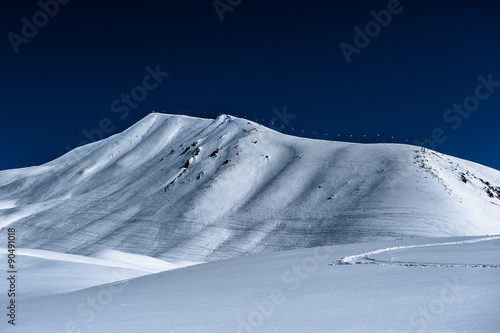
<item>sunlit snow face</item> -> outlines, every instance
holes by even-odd
[[[16,201],[12,200],[0,200],[0,210],[13,208],[16,207]]]

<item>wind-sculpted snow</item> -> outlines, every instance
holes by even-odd
[[[243,332],[491,332],[497,332],[500,325],[498,306],[500,298],[500,278],[498,269],[482,269],[463,266],[452,267],[434,266],[425,267],[377,265],[327,265],[336,259],[351,257],[358,253],[374,253],[370,257],[380,259],[384,256],[393,256],[402,261],[409,259],[415,262],[466,262],[472,265],[500,264],[499,237],[463,238],[453,237],[383,241],[283,251],[221,260],[134,278],[129,277],[136,272],[123,269],[122,276],[126,281],[113,283],[62,294],[48,292],[49,296],[23,300],[19,308],[20,314],[16,327],[6,327],[6,332]],[[53,276],[54,282],[68,283],[70,269],[76,264],[66,260],[58,268],[58,273]],[[38,281],[34,275],[25,276],[25,283],[37,285]],[[106,277],[105,270],[88,267],[101,278]],[[110,266],[108,274],[115,278],[121,272]],[[86,286],[89,281],[75,281]],[[400,249],[387,251],[381,249]]]
[[[7,226],[16,228],[20,247],[83,255],[91,255],[108,249],[159,258],[169,262],[188,261],[199,262],[256,253],[343,243],[427,236],[468,236],[500,233],[500,172],[477,164],[413,146],[390,144],[358,144],[306,139],[284,135],[249,121],[223,115],[214,120],[154,113],[148,116],[124,132],[78,148],[51,162],[40,166],[0,172],[0,234],[4,234]]]

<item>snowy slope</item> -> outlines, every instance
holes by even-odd
[[[19,304],[19,318],[15,328],[2,322],[6,332],[123,332],[324,332],[498,332],[500,328],[500,237],[440,238],[385,241],[293,250],[227,259],[141,277],[118,283],[57,295],[26,300]],[[376,261],[369,263],[362,261],[347,264],[331,264],[357,255]],[[426,266],[414,267],[415,262],[426,263]],[[463,264],[453,266],[456,261]]]
[[[42,250],[24,249],[16,249],[17,270],[21,278],[20,290],[17,294],[17,298],[21,300],[43,296],[70,292],[109,283],[126,280],[137,277],[193,265],[192,261],[173,264],[153,258],[109,250],[98,253],[96,257],[79,256]],[[0,254],[0,262],[7,263],[7,250]],[[2,296],[0,304],[5,300]],[[6,284],[5,290],[9,289]]]
[[[185,261],[201,262],[247,254],[332,244],[426,236],[456,236],[500,234],[500,171],[431,151],[422,152],[415,146],[391,144],[358,144],[306,139],[284,135],[249,121],[223,115],[214,120],[162,114],[151,114],[122,133],[76,149],[49,163],[40,166],[0,172],[0,237],[6,240],[6,227],[16,227],[19,247],[82,255],[94,255],[110,249],[162,259],[174,264]]]

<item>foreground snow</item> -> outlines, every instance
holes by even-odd
[[[418,239],[355,244],[294,250],[228,259],[144,276],[125,281],[63,294],[27,299],[20,302],[18,310],[19,317],[15,329],[1,322],[2,331],[35,332],[345,332],[499,332],[500,325],[500,236],[484,237]],[[53,281],[67,281],[69,277],[61,267],[54,267]],[[37,283],[34,276],[25,276],[24,287]],[[429,265],[399,265],[403,262],[433,264]],[[128,268],[122,268],[123,274],[128,274]]]
[[[23,299],[69,292],[99,285],[128,279],[196,264],[192,262],[184,262],[170,263],[149,257],[109,250],[98,253],[93,257],[65,254],[42,250],[26,249],[16,249],[17,268],[21,277],[20,291],[16,294],[18,299]],[[0,262],[7,263],[7,250],[0,254]]]

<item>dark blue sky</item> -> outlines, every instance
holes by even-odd
[[[499,138],[500,112],[500,7],[495,1],[291,1],[281,3],[255,0],[161,1],[127,1],[49,0],[35,1],[7,0],[2,3],[1,19],[0,82],[1,109],[0,134],[0,170],[43,164],[59,156],[86,139],[85,130],[92,139],[122,131],[155,109],[170,110],[176,109],[193,110],[188,114],[209,116],[218,112],[254,118],[257,113],[259,121],[268,127],[273,116],[277,127],[283,126],[282,132],[309,135],[317,129],[319,138],[326,138],[323,133],[347,135],[375,135],[383,131],[410,141],[432,139],[438,151],[474,161],[500,170]],[[284,105],[294,119],[276,116],[275,107],[282,114]],[[341,42],[348,56],[343,55]]]

